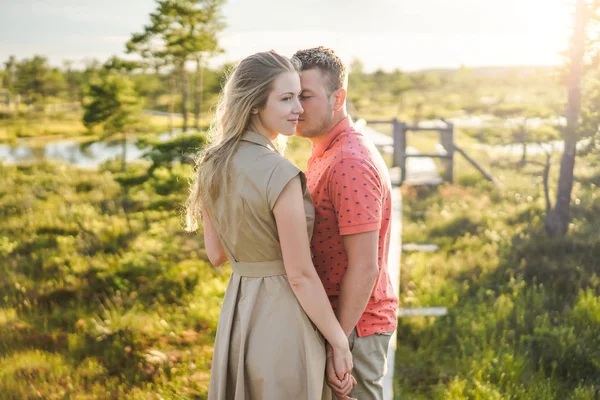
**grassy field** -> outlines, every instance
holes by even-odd
[[[82,112],[45,113],[33,112],[25,112],[16,118],[5,114],[0,120],[0,143],[10,143],[22,138],[44,140],[54,140],[67,138],[72,139],[88,139],[92,137],[97,137],[100,133],[90,133],[82,123]],[[142,114],[139,121],[132,129],[135,135],[155,134],[167,132],[169,128],[169,117]],[[208,114],[201,117],[201,128],[205,129],[210,122]],[[175,128],[181,128],[183,121],[182,117],[173,117],[173,124]],[[190,118],[188,125],[193,127],[193,118]]]
[[[541,180],[541,167],[533,166],[517,169],[515,160],[500,160],[491,155],[479,154],[480,159],[487,159],[486,165],[504,185],[499,189],[484,181],[468,165],[458,164],[458,185],[445,184],[437,188],[403,188],[404,218],[403,241],[438,244],[440,251],[433,253],[405,253],[402,262],[401,303],[405,307],[447,306],[449,310],[448,316],[403,318],[399,323],[395,386],[398,399],[592,399],[595,385],[600,383],[600,256],[599,223],[596,217],[600,211],[598,188],[600,181],[597,156],[578,160],[570,234],[565,240],[549,239],[543,231],[544,204]],[[559,163],[555,160],[551,181],[556,182]]]
[[[0,166],[0,313],[0,399],[204,399],[208,386],[212,348],[221,300],[228,280],[229,268],[214,269],[207,262],[201,234],[185,234],[180,213],[192,168],[177,163],[149,166],[148,162],[132,164],[121,174],[118,162],[109,162],[96,171],[81,170],[62,164]],[[600,374],[600,283],[599,194],[600,177],[597,154],[578,160],[570,236],[563,241],[548,239],[543,232],[544,214],[540,167],[531,164],[518,170],[515,160],[474,152],[471,138],[459,134],[457,140],[503,183],[503,188],[494,188],[463,160],[457,160],[457,182],[434,188],[404,188],[404,242],[436,243],[441,250],[432,254],[404,253],[400,299],[403,307],[447,306],[450,314],[440,318],[408,318],[400,319],[395,384],[397,399],[590,399]],[[311,146],[306,140],[291,139],[287,155],[303,169]],[[430,146],[433,139],[417,139],[416,146]],[[554,160],[551,182],[556,182],[558,159]]]
[[[0,291],[3,295],[0,311],[1,338],[0,345],[0,398],[20,399],[33,398],[158,398],[177,393],[188,398],[202,398],[206,392],[212,345],[222,295],[226,286],[226,271],[216,271],[206,261],[201,236],[183,233],[179,212],[186,191],[188,168],[182,167],[156,169],[148,180],[123,198],[123,190],[117,182],[120,176],[109,167],[98,172],[75,170],[65,165],[47,165],[27,167],[2,167],[1,209],[4,221],[0,230],[0,257],[3,261],[0,282]],[[132,166],[128,174],[141,172]]]

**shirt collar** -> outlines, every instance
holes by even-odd
[[[241,140],[254,143],[268,148],[276,152],[277,150],[272,142],[267,138],[263,135],[249,130],[246,130],[242,135]]]
[[[341,133],[345,131],[352,126],[352,121],[350,117],[351,116],[347,116],[339,122],[322,140],[312,147],[312,156],[317,157],[321,157],[324,153],[330,147],[332,143]]]

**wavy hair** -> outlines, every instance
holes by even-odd
[[[209,129],[209,145],[196,156],[196,172],[195,177],[190,186],[190,194],[185,204],[186,230],[190,232],[198,229],[199,222],[202,218],[203,207],[210,215],[213,209],[214,202],[218,200],[219,196],[227,191],[228,174],[228,165],[236,149],[244,131],[249,127],[252,108],[263,108],[273,87],[274,80],[281,74],[287,72],[298,72],[300,68],[299,62],[290,60],[274,51],[256,53],[244,59],[230,72],[220,96],[214,118]],[[278,150],[283,151],[284,145],[278,143]]]

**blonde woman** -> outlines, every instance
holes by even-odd
[[[211,264],[220,265],[229,259],[233,270],[223,303],[216,337],[208,399],[212,400],[305,399],[329,399],[332,395],[325,383],[326,357],[331,357],[341,385],[350,391],[356,383],[351,374],[352,362],[348,339],[337,320],[321,282],[313,266],[309,243],[313,231],[314,210],[304,174],[280,153],[274,143],[279,142],[280,135],[291,136],[296,132],[299,116],[303,111],[299,99],[301,90],[298,67],[287,58],[272,51],[252,55],[243,60],[231,74],[224,88],[212,127],[212,142],[202,153],[197,164],[197,173],[187,204],[187,230],[197,230],[199,220],[203,219],[205,246]],[[327,355],[324,338],[334,351]]]

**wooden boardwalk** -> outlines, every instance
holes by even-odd
[[[441,184],[443,180],[439,174],[436,164],[432,158],[425,157],[419,158],[408,158],[406,166],[407,171],[406,180],[406,184],[411,185],[434,185]],[[383,134],[365,125],[364,120],[360,120],[355,123],[362,133],[369,137],[382,154],[389,154],[393,153],[393,138]],[[399,172],[395,171],[391,171],[392,183],[399,183]],[[419,151],[415,148],[408,146],[406,150],[408,154],[419,154]]]
[[[400,280],[400,273],[402,246],[402,198],[399,185],[400,179],[400,173],[399,168],[393,168],[389,170],[392,183],[392,217],[390,247],[388,258],[388,269],[395,293],[399,296]],[[405,183],[411,185],[437,185],[443,181],[439,174],[435,163],[432,158],[421,157],[423,158],[408,158],[406,166],[407,172]],[[394,370],[397,342],[397,332],[393,332],[388,351],[386,375],[384,377],[384,400],[394,400],[393,385]],[[393,139],[365,125],[364,121],[358,120],[357,128],[369,137],[382,154],[388,154],[393,152]],[[434,307],[429,309],[398,309],[398,317],[417,315],[445,315],[446,309]],[[418,150],[409,146],[406,151],[413,154],[418,154]],[[419,250],[421,246],[412,244],[406,250]]]
[[[392,218],[390,244],[390,248],[388,258],[388,268],[394,291],[398,296],[399,292],[402,239],[402,200],[399,186],[394,185],[392,191]],[[390,340],[388,351],[387,366],[386,374],[384,377],[384,400],[393,400],[393,383],[395,356],[397,343],[397,333],[395,330]]]

